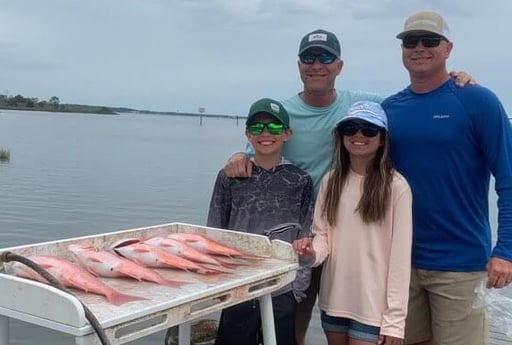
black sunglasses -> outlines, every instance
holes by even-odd
[[[441,41],[446,40],[444,37],[435,35],[417,36],[416,36],[410,35],[412,36],[407,36],[402,39],[402,43],[403,47],[409,49],[416,48],[419,42],[426,48],[432,48],[437,47],[439,46]]]
[[[354,136],[359,130],[366,137],[374,137],[378,135],[381,130],[381,128],[375,125],[368,123],[364,123],[352,121],[351,122],[343,123],[337,127],[338,133],[343,136]]]
[[[314,64],[315,60],[318,60],[322,64],[332,64],[337,58],[337,56],[329,52],[325,51],[322,52],[318,54],[314,54],[306,51],[300,55],[299,56],[299,60],[304,64]]]

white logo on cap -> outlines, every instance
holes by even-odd
[[[317,33],[309,35],[308,41],[310,42],[313,41],[327,41],[327,34],[321,33]]]
[[[280,109],[279,105],[278,105],[274,103],[270,103],[270,106],[271,110],[277,113],[281,112],[280,111]]]
[[[369,106],[365,104],[361,104],[353,106],[352,107],[350,110],[349,115],[357,114],[358,112],[362,111],[370,113],[376,116],[382,116],[373,109]]]

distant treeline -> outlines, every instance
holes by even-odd
[[[61,103],[59,97],[55,96],[50,97],[48,100],[43,100],[33,97],[25,97],[19,94],[15,96],[0,94],[0,109],[30,110],[62,112],[77,113],[91,113],[109,115],[127,113],[137,114],[160,115],[190,116],[201,117],[208,117],[229,118],[238,120],[242,117],[236,115],[218,114],[209,114],[182,112],[167,112],[144,110],[135,109],[124,107],[113,107],[73,104],[67,104]]]
[[[0,94],[0,108],[7,109],[27,110],[48,111],[68,112],[77,113],[85,113],[108,114],[116,114],[115,110],[111,108],[102,106],[95,106],[72,104],[66,104],[60,103],[60,99],[56,96],[52,96],[47,100],[43,100],[33,97],[25,97],[19,94],[15,96]]]

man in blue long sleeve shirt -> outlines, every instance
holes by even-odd
[[[446,69],[446,62],[453,47],[445,21],[439,14],[432,12],[419,12],[408,18],[403,31],[396,36],[402,40],[402,54],[404,66],[409,72],[411,84],[407,88],[385,100],[383,106],[388,116],[392,158],[396,167],[407,179],[413,192],[413,218],[414,230],[413,265],[408,316],[406,324],[406,344],[423,344],[478,345],[487,344],[484,309],[473,308],[476,287],[487,276],[487,287],[503,288],[512,282],[512,133],[507,115],[496,95],[482,86],[471,85],[461,88],[455,86]],[[499,213],[498,239],[495,248],[491,248],[491,232],[488,214],[488,191],[491,172],[495,178]]]

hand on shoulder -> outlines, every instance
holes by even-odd
[[[452,78],[455,79],[456,84],[460,87],[462,87],[468,85],[474,85],[478,84],[477,80],[473,78],[470,74],[464,71],[451,71],[449,73]]]
[[[247,154],[242,152],[237,152],[232,155],[228,160],[224,168],[224,172],[227,177],[250,177],[252,173],[252,163],[249,158]]]

